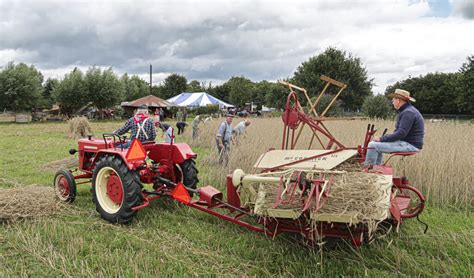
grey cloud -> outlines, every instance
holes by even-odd
[[[467,19],[474,19],[474,1],[470,0],[459,0],[453,2],[453,13],[458,14]]]
[[[244,75],[254,80],[272,80],[290,76],[300,64],[329,46],[340,46],[345,49],[344,39],[353,34],[351,45],[357,40],[362,50],[369,39],[381,34],[376,32],[365,37],[358,37],[365,30],[379,30],[380,26],[387,26],[386,31],[399,22],[411,23],[419,9],[404,8],[411,12],[388,10],[383,2],[323,1],[316,3],[254,1],[232,1],[196,3],[192,1],[163,2],[98,2],[74,2],[70,3],[50,2],[0,2],[0,50],[16,50],[33,54],[19,62],[35,63],[40,69],[51,70],[77,66],[86,67],[91,65],[112,66],[118,73],[143,74],[148,71],[148,65],[152,63],[155,73],[177,73],[185,75],[190,80],[225,80],[236,75]],[[375,51],[367,52],[363,60],[371,71],[370,64],[376,63],[371,72],[395,74],[402,68],[394,62],[401,57],[392,57],[386,47]],[[352,54],[360,57],[361,51]]]

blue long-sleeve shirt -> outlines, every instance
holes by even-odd
[[[398,109],[398,114],[394,133],[383,136],[380,138],[380,142],[392,142],[400,140],[407,142],[419,149],[422,149],[423,145],[424,133],[424,120],[421,114],[411,103],[408,102]]]

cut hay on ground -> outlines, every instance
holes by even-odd
[[[63,169],[70,169],[77,168],[78,166],[78,159],[75,157],[71,157],[63,159],[54,161],[45,164],[40,167],[40,170],[44,171],[55,172],[58,170]]]
[[[69,125],[69,130],[70,136],[76,139],[83,138],[87,137],[88,135],[92,135],[92,129],[89,122],[87,118],[83,116],[84,117],[75,117],[71,119],[68,121]]]
[[[61,210],[64,205],[57,200],[52,187],[49,187],[34,185],[22,186],[5,189],[0,189],[0,222],[15,222],[23,219],[27,219],[43,217],[55,214]]]

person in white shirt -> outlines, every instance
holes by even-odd
[[[239,138],[245,134],[246,133],[246,129],[250,124],[251,123],[250,120],[246,119],[247,120],[242,121],[235,126],[233,130],[234,132],[235,141],[238,143],[239,142]]]
[[[233,132],[233,128],[231,124],[234,116],[230,114],[226,114],[226,119],[219,127],[218,132],[216,136],[216,143],[219,156],[219,163],[222,164],[227,165],[229,156],[230,148],[230,143],[234,143]]]

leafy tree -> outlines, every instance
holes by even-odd
[[[146,96],[150,94],[150,91],[149,84],[138,76],[134,75],[130,78],[127,74],[125,74],[121,77],[120,81],[122,82],[122,86],[124,87],[125,99],[127,101],[135,100],[136,99]]]
[[[250,102],[252,98],[252,94],[254,91],[254,85],[252,81],[242,76],[238,77],[233,77],[225,83],[229,89],[229,100],[232,104],[236,106],[241,107],[245,106],[245,103]]]
[[[212,95],[226,102],[231,103],[229,99],[230,93],[230,88],[225,82],[224,84],[209,88],[207,91]]]
[[[389,99],[384,95],[378,95],[374,96],[367,96],[363,103],[362,110],[365,115],[371,118],[375,118],[386,119],[392,115],[393,113],[392,105],[390,103]]]
[[[42,92],[42,99],[40,103],[40,106],[45,107],[51,107],[54,102],[53,93],[54,88],[59,85],[59,79],[49,78],[45,81]]]
[[[254,84],[254,89],[251,96],[251,101],[255,104],[259,106],[265,105],[266,101],[266,96],[271,90],[272,86],[276,85],[275,84],[264,80],[262,81]]]
[[[42,89],[43,75],[33,65],[29,66],[23,63],[16,65],[10,61],[0,73],[0,109],[2,110],[6,109],[16,111],[28,111],[37,106],[41,98]]]
[[[84,80],[84,75],[80,69],[74,68],[70,73],[65,75],[64,79],[55,87],[53,89],[53,96],[55,100],[59,103],[62,113],[69,115],[89,102],[88,98],[88,94],[86,88]]]
[[[386,94],[393,92],[396,88],[405,89],[416,99],[416,105],[421,113],[442,114],[459,114],[460,112],[458,105],[456,103],[457,96],[459,95],[457,88],[458,81],[461,75],[460,73],[430,73],[425,76],[411,78],[398,82],[391,86],[388,86],[386,90]]]
[[[187,85],[187,81],[185,77],[177,74],[171,74],[165,79],[164,83],[163,98],[167,99],[177,95],[185,91],[186,91]]]
[[[99,68],[94,66],[89,68],[84,78],[85,87],[87,91],[87,95],[89,100],[93,102],[94,106],[100,109],[112,107],[119,103],[123,98],[124,93],[124,89],[123,85],[113,71],[112,68],[107,68],[109,69],[103,71]]]
[[[165,95],[166,95],[164,91],[165,91],[165,88],[162,86],[158,86],[154,85],[156,86],[152,86],[152,95],[156,96],[163,99],[166,99]]]
[[[457,106],[459,107],[460,113],[474,115],[474,55],[469,57],[468,57],[466,62],[462,66],[459,71],[461,75],[459,81],[458,89],[458,93],[455,101]]]
[[[200,92],[204,91],[202,87],[200,82],[196,80],[193,80],[188,84],[187,89],[188,92]]]
[[[331,102],[333,100],[334,96],[328,94],[324,94],[320,99],[317,105],[315,110],[321,115]],[[330,117],[339,116],[342,114],[343,110],[341,106],[341,100],[337,99],[331,106],[324,115],[325,117],[330,116]],[[312,100],[313,105],[318,97],[313,97]],[[309,113],[310,109],[309,104],[307,104],[306,109]],[[311,116],[314,116],[314,113],[310,113]]]
[[[373,85],[373,80],[368,78],[367,71],[360,61],[360,59],[335,48],[328,48],[323,53],[311,58],[307,61],[302,63],[298,68],[294,75],[292,82],[306,89],[310,95],[318,95],[321,91],[325,82],[319,79],[321,75],[325,75],[342,82],[349,86],[341,93],[339,98],[342,102],[343,108],[352,110],[356,110],[360,109],[365,97],[372,94],[371,89]],[[338,90],[336,87],[326,91],[331,94],[335,94]],[[306,103],[305,98],[302,98],[302,103]]]
[[[279,109],[283,109],[285,107],[287,98],[289,91],[286,87],[280,84],[271,83],[267,92],[265,96],[265,105],[275,108]]]

